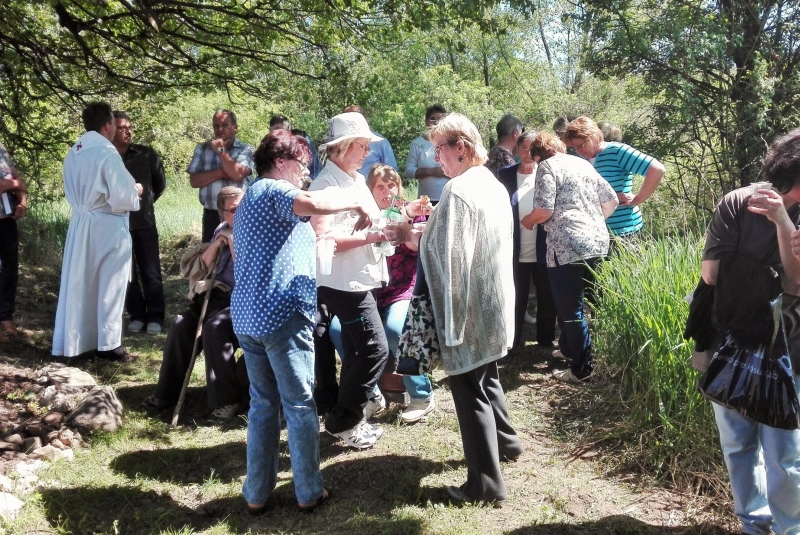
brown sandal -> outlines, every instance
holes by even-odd
[[[299,512],[304,513],[312,513],[332,496],[332,491],[330,487],[324,486],[322,495],[314,502],[304,505],[298,504],[297,508]]]
[[[18,331],[12,320],[6,320],[1,322],[0,323],[0,328],[2,328],[2,332],[7,335],[14,336],[18,335]]]

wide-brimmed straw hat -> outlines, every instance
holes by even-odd
[[[330,121],[327,135],[323,144],[318,147],[320,151],[349,139],[362,138],[367,138],[370,142],[375,141],[379,141],[383,139],[372,132],[369,127],[366,120],[362,114],[355,112],[347,112],[334,116]]]

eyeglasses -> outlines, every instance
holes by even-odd
[[[452,145],[452,142],[444,142],[434,147],[434,151],[435,155],[439,156],[442,147],[446,145]]]
[[[307,168],[308,166],[308,162],[306,161],[301,160],[293,158],[292,161],[294,161],[300,164],[301,168]]]
[[[586,144],[588,143],[589,139],[590,138],[586,138],[583,143],[582,143],[578,145],[573,145],[573,148],[578,149],[583,149]]]
[[[354,144],[359,145],[357,146],[361,147],[365,154],[369,154],[371,151],[371,147],[370,149],[369,145],[366,145],[360,142],[354,141]]]

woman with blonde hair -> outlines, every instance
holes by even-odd
[[[506,190],[485,166],[487,153],[477,128],[463,115],[452,113],[444,118],[428,131],[438,161],[451,180],[444,186],[439,203],[427,223],[419,248],[438,334],[442,366],[448,376],[457,414],[468,471],[466,482],[460,486],[450,486],[447,491],[455,501],[493,503],[496,507],[508,497],[500,465],[502,459],[514,460],[523,453],[522,443],[510,423],[503,390],[499,380],[497,361],[506,355],[514,336],[513,220]]]
[[[373,290],[391,354],[396,355],[401,334],[417,278],[418,245],[410,240],[396,246],[394,254],[387,257],[389,280],[387,286]],[[409,394],[410,402],[404,409],[401,416],[402,423],[411,424],[418,422],[427,416],[435,407],[432,385],[428,374],[415,376],[403,375],[402,379],[406,390]],[[397,171],[388,164],[374,164],[365,182],[380,209],[384,210],[393,205],[395,197],[402,198],[404,192],[401,178]],[[344,354],[341,333],[341,323],[337,317],[330,324],[330,337],[340,355]],[[370,411],[371,407],[378,408],[373,401],[367,404],[367,418],[379,413]],[[371,399],[380,399],[382,395],[376,386]],[[392,372],[387,365],[383,377],[389,378],[386,374]],[[420,217],[413,222],[420,222],[425,220]]]
[[[365,232],[354,229],[355,220],[348,210],[334,214],[312,216],[311,223],[317,235],[335,239],[336,253],[332,260],[332,271],[328,274],[317,273],[316,282],[320,316],[317,329],[334,315],[339,317],[343,327],[344,353],[336,403],[324,422],[327,431],[353,448],[364,449],[373,447],[384,433],[382,428],[365,424],[364,417],[369,397],[385,366],[389,351],[373,291],[389,282],[386,261],[377,244],[386,240],[382,232]],[[326,160],[323,169],[309,187],[310,192],[334,188],[367,206],[371,216],[377,219],[380,211],[362,176],[358,171],[370,150],[368,143],[382,139],[371,132],[363,115],[354,111],[335,115],[330,121],[327,141],[318,148]],[[330,361],[324,354],[315,358]]]
[[[592,119],[582,116],[570,122],[564,135],[564,142],[575,150],[578,155],[590,161],[599,174],[609,183],[617,194],[619,205],[616,211],[607,220],[608,229],[616,236],[621,237],[637,236],[644,225],[639,205],[648,199],[654,192],[660,183],[665,173],[665,168],[658,160],[633,148],[626,144],[618,142],[607,142],[601,129]],[[638,192],[634,196],[632,189],[634,175],[644,175],[644,181]]]

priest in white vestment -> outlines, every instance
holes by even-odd
[[[118,152],[112,143],[115,131],[115,125],[110,104],[99,102],[88,105],[82,116],[86,131],[68,153],[63,170],[65,197],[73,209],[64,249],[60,288],[53,339],[52,355],[74,357],[96,349],[97,358],[130,361],[121,343],[123,306],[131,269],[131,240],[128,226],[129,212],[138,210],[141,188],[126,169]]]

